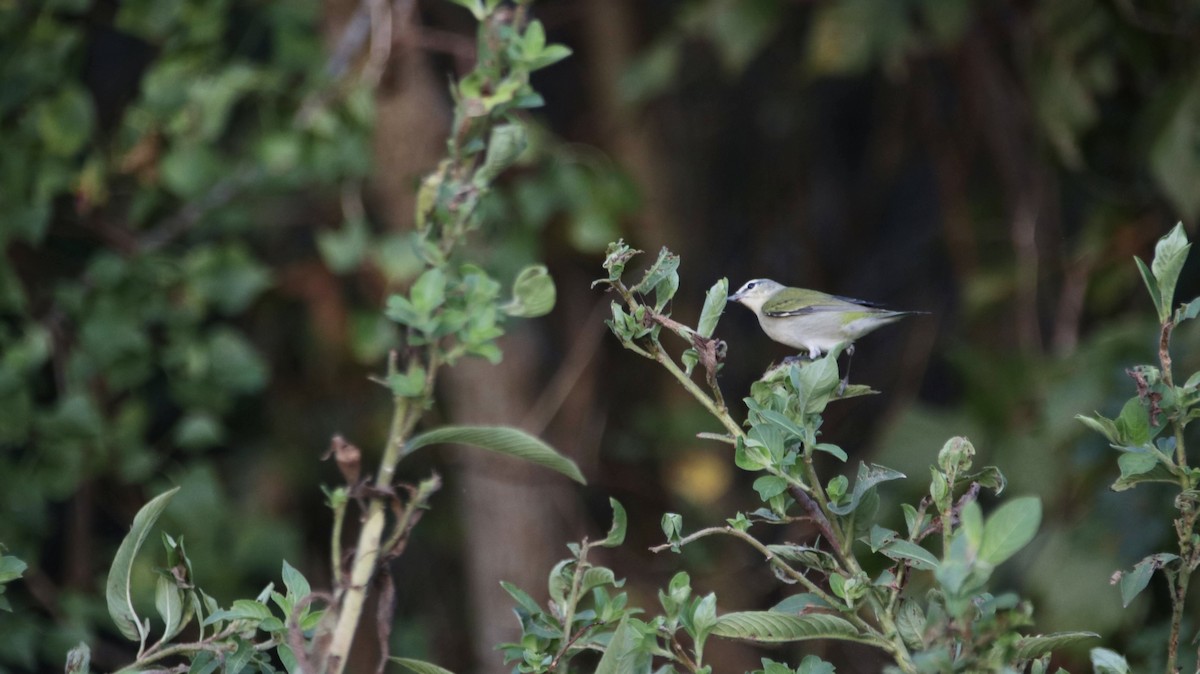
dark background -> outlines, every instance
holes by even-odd
[[[501,578],[544,598],[545,576],[567,542],[606,531],[610,495],[629,509],[630,538],[605,561],[629,581],[630,602],[649,607],[675,571],[689,569],[698,592],[717,591],[722,611],[768,607],[786,594],[750,551],[714,541],[654,556],[662,512],[681,512],[689,529],[717,523],[758,501],[723,446],[694,438],[715,425],[664,373],[619,346],[602,325],[610,298],[593,288],[607,241],[621,237],[652,255],[664,244],[683,257],[674,317],[693,322],[711,283],[763,278],[925,312],[860,341],[852,378],[882,392],[831,406],[823,434],[852,454],[846,473],[866,459],[910,475],[886,488],[885,505],[921,497],[926,467],[949,436],[964,435],[1010,478],[1010,494],[1038,494],[1047,508],[1041,536],[999,578],[1035,601],[1038,631],[1089,629],[1145,667],[1161,658],[1166,601],[1159,583],[1126,610],[1108,576],[1169,544],[1169,493],[1150,487],[1112,495],[1116,455],[1073,419],[1083,412],[1115,416],[1132,387],[1123,368],[1153,359],[1157,326],[1131,257],[1151,258],[1154,242],[1179,220],[1193,233],[1200,204],[1200,5],[1169,0],[1051,1],[545,0],[533,12],[575,55],[534,77],[547,103],[532,115],[540,141],[493,195],[472,256],[505,278],[527,261],[544,260],[558,284],[559,304],[550,316],[510,326],[501,366],[467,362],[440,382],[443,399],[429,420],[520,424],[577,460],[590,481],[582,490],[547,472],[467,452],[431,453],[401,465],[407,481],[438,470],[448,482],[395,570],[399,599],[392,651],[430,659],[456,671],[505,672],[493,647],[517,634]],[[317,461],[336,431],[375,455],[387,431],[388,395],[365,378],[380,371],[389,333],[377,320],[387,292],[408,280],[402,234],[411,228],[415,183],[441,156],[450,109],[445,80],[469,66],[473,41],[468,12],[447,2],[392,2],[396,27],[378,78],[361,78],[361,57],[332,68],[358,5],[348,0],[307,3],[195,0],[165,3],[67,1],[0,5],[0,133],[7,147],[0,169],[1,289],[0,542],[32,567],[8,594],[18,613],[0,613],[0,671],[48,671],[79,638],[92,642],[98,668],[111,669],[132,657],[106,620],[100,591],[111,554],[140,503],[172,484],[184,485],[163,526],[185,536],[201,584],[222,602],[256,594],[286,559],[327,588],[329,515],[317,486],[339,480],[333,466]],[[727,399],[737,402],[767,365],[789,354],[761,334],[751,312],[732,306],[717,331],[730,350],[720,379]],[[878,671],[874,656],[836,646],[806,646],[839,663],[839,671]],[[1194,324],[1177,332],[1176,373],[1192,373],[1200,361]],[[756,667],[760,652],[724,643],[714,655],[717,671]],[[1195,262],[1180,279],[1180,301],[1200,293]],[[366,636],[361,671],[373,666]]]

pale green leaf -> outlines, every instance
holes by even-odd
[[[0,583],[6,583],[21,577],[28,567],[26,563],[17,557],[0,555]]]
[[[545,265],[532,265],[523,269],[514,280],[512,300],[500,308],[509,315],[529,318],[543,316],[552,310],[556,301],[556,290],[554,282]]]
[[[388,659],[397,663],[409,670],[418,674],[453,674],[451,671],[434,664],[425,661],[407,658],[393,656]]]
[[[1102,435],[1112,444],[1117,444],[1119,439],[1119,434],[1114,421],[1098,414],[1094,416],[1088,416],[1080,414],[1075,416],[1076,419],[1092,430]]]
[[[59,86],[56,93],[36,104],[33,111],[36,128],[47,151],[52,154],[66,156],[72,155],[81,150],[91,135],[95,121],[95,111],[90,95],[84,87],[67,81]]]
[[[497,126],[492,130],[488,144],[484,161],[477,172],[474,181],[477,186],[485,187],[507,168],[511,166],[525,150],[528,145],[528,134],[524,126],[519,123],[505,123]]]
[[[1015,656],[1021,660],[1030,660],[1051,652],[1056,649],[1073,645],[1086,640],[1099,638],[1099,635],[1093,632],[1077,631],[1059,632],[1048,634],[1023,636],[1017,642]]]
[[[156,585],[155,606],[164,623],[163,642],[168,641],[183,628],[184,600],[183,592],[172,579],[164,575],[160,575],[157,579]]]
[[[606,547],[618,547],[624,542],[626,534],[627,524],[627,518],[625,510],[621,504],[615,499],[610,497],[610,505],[613,511],[613,521],[609,531],[605,539],[597,544]]]
[[[860,463],[855,485],[848,502],[844,504],[830,504],[829,509],[839,515],[848,515],[856,509],[866,494],[878,484],[885,481],[900,479],[906,477],[903,473],[875,464]]]
[[[1154,258],[1150,266],[1158,284],[1161,301],[1160,307],[1169,314],[1174,302],[1175,290],[1178,278],[1190,248],[1182,223],[1178,223],[1168,234],[1160,238],[1156,245]],[[1200,204],[1200,198],[1194,197],[1194,207]],[[1194,160],[1193,169],[1198,167]],[[1195,130],[1200,131],[1199,125]]]
[[[631,626],[629,617],[622,617],[611,637],[602,657],[596,666],[594,674],[632,674],[638,672],[642,669],[639,665],[641,661],[648,660],[648,654],[639,653],[639,645],[642,637],[635,628]]]
[[[1090,651],[1090,657],[1093,668],[1094,674],[1131,674],[1131,670],[1125,658],[1117,652],[1103,648],[1095,648]]]
[[[1118,584],[1121,595],[1123,607],[1127,607],[1132,601],[1148,584],[1155,570],[1159,569],[1171,562],[1180,559],[1177,555],[1170,553],[1159,553],[1148,556],[1137,563],[1132,570],[1122,573]]]
[[[1134,257],[1137,266],[1153,302],[1160,321],[1165,320],[1169,312],[1169,307],[1164,306],[1162,302],[1160,290],[1158,284],[1149,268],[1140,258]]]
[[[856,641],[864,639],[851,623],[840,617],[824,614],[815,614],[800,616],[767,611],[732,612],[721,616],[711,633],[716,636],[763,643],[772,643],[827,638]]]
[[[894,560],[905,561],[915,568],[925,570],[932,570],[938,568],[939,560],[931,552],[916,544],[904,539],[899,539],[891,542],[881,549],[881,553]]]
[[[153,499],[141,508],[135,516],[130,531],[122,541],[112,562],[106,584],[106,596],[109,613],[123,636],[133,641],[144,640],[143,627],[134,607],[131,592],[132,573],[136,556],[154,524],[161,515],[171,498],[179,491],[180,487],[176,487]]]
[[[287,596],[294,601],[298,601],[311,594],[311,589],[310,584],[302,574],[285,560],[282,563],[282,578],[287,591]]]
[[[705,300],[697,327],[697,332],[703,337],[708,338],[712,336],[727,303],[728,291],[728,281],[725,277],[718,281],[707,291]]]
[[[1147,474],[1154,470],[1159,464],[1159,460],[1157,456],[1148,452],[1124,452],[1118,458],[1118,463],[1122,479],[1128,479]]]
[[[1032,540],[1036,534],[1041,518],[1041,501],[1035,497],[1023,497],[1009,501],[996,510],[986,521],[979,551],[980,559],[997,565],[1008,559]]]
[[[447,426],[414,436],[408,441],[404,451],[405,455],[425,446],[444,443],[469,445],[520,458],[559,472],[582,484],[587,483],[574,461],[563,456],[541,440],[517,428],[493,426]]]

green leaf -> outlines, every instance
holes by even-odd
[[[865,640],[850,622],[840,617],[824,614],[814,614],[799,616],[767,611],[732,612],[721,616],[711,633],[716,636],[762,643],[774,643],[827,638],[855,641]]]
[[[484,161],[475,175],[474,182],[477,186],[484,187],[493,181],[501,173],[515,162],[528,146],[528,135],[524,125],[517,123],[505,123],[493,128],[489,140]]]
[[[915,568],[923,570],[933,570],[939,566],[939,560],[931,552],[916,544],[904,539],[899,539],[891,542],[881,549],[881,553],[890,558],[899,561],[905,561]]]
[[[206,144],[192,143],[181,143],[173,146],[163,157],[159,165],[160,175],[164,185],[178,196],[186,199],[198,197],[228,172],[229,168],[218,152]]]
[[[639,283],[631,288],[631,291],[645,294],[659,287],[662,282],[672,275],[677,276],[677,272],[680,262],[679,256],[671,252],[664,246],[660,251],[659,255],[654,264],[648,269]]]
[[[609,243],[606,252],[606,258],[602,265],[609,275],[607,279],[601,279],[593,282],[592,286],[603,283],[620,279],[624,272],[625,265],[635,256],[642,253],[642,251],[630,248],[623,240]]]
[[[1148,452],[1131,452],[1123,452],[1118,458],[1118,463],[1120,470],[1121,479],[1128,480],[1149,473],[1160,465],[1159,458],[1155,455]]]
[[[614,498],[610,497],[609,501],[613,512],[613,521],[607,536],[604,540],[597,544],[604,547],[619,547],[625,540],[627,525],[627,518],[625,510],[621,504]]]
[[[1118,492],[1127,490],[1145,482],[1155,482],[1173,484],[1178,484],[1178,478],[1170,469],[1159,461],[1148,472],[1128,475],[1123,475],[1113,482],[1111,489]],[[1121,465],[1121,457],[1117,461]]]
[[[1067,647],[1087,640],[1099,638],[1099,634],[1093,632],[1079,631],[1059,632],[1048,634],[1023,636],[1015,644],[1015,657],[1020,660],[1030,660],[1051,652],[1056,649]]]
[[[425,661],[394,656],[390,656],[389,660],[397,663],[409,670],[418,674],[453,674],[451,671],[434,664]]]
[[[728,281],[725,277],[718,281],[707,291],[705,300],[697,326],[697,331],[703,338],[710,338],[713,334],[724,309],[727,305],[728,289]]]
[[[237,644],[237,649],[231,654],[227,656],[223,665],[223,671],[232,674],[236,673],[240,674],[255,654],[256,650],[250,642],[242,638],[236,637],[232,640]]]
[[[631,625],[629,616],[624,616],[618,624],[610,639],[602,657],[595,667],[594,674],[629,674],[641,671],[639,665],[640,661],[648,659],[648,654],[640,653],[641,634]]]
[[[1146,557],[1133,566],[1132,570],[1121,574],[1118,584],[1122,600],[1123,607],[1127,607],[1132,601],[1148,584],[1155,570],[1163,568],[1167,564],[1180,558],[1176,555],[1169,553],[1158,553]]]
[[[787,433],[790,437],[786,437],[782,442],[789,443],[795,440],[804,440],[807,436],[806,431],[784,414],[761,406],[751,398],[745,398],[745,402],[750,409],[765,422],[772,424]]]
[[[757,491],[761,500],[767,501],[776,496],[783,493],[787,490],[788,483],[784,478],[771,475],[767,475],[757,478],[753,484],[753,489]]]
[[[797,408],[805,414],[821,414],[829,402],[832,394],[840,383],[837,361],[841,348],[834,348],[823,357],[811,362],[793,364],[789,371],[789,377],[798,396]]]
[[[1135,257],[1135,262],[1137,266],[1153,302],[1160,321],[1165,320],[1170,310],[1162,304],[1161,293],[1157,283],[1151,271],[1140,258]]]
[[[311,588],[309,583],[305,577],[285,560],[282,563],[282,578],[287,590],[287,597],[294,601],[298,601],[311,594]]]
[[[830,443],[818,443],[812,446],[814,450],[824,452],[836,457],[843,463],[848,460],[848,454],[840,447]]]
[[[180,487],[176,487],[153,499],[142,507],[135,516],[130,531],[123,540],[118,549],[110,568],[106,584],[106,596],[109,613],[123,636],[132,641],[144,641],[145,637],[143,625],[135,610],[131,593],[131,584],[133,567],[137,553],[144,542],[154,524],[161,515],[171,498],[179,491]]]
[[[1177,325],[1185,321],[1194,319],[1200,315],[1200,298],[1196,298],[1191,301],[1178,307],[1174,320]]]
[[[445,443],[470,445],[523,459],[559,472],[582,484],[586,481],[573,461],[563,456],[541,440],[517,428],[492,426],[447,426],[414,436],[405,444],[404,456],[418,449],[429,445]]]
[[[992,564],[997,565],[1008,559],[1032,540],[1040,524],[1041,512],[1040,500],[1035,497],[1023,497],[1009,501],[996,510],[986,521],[979,551],[979,558]]]
[[[203,622],[206,626],[222,621],[246,620],[256,624],[273,617],[270,608],[262,601],[246,599],[236,599],[230,609],[213,611]]]
[[[501,587],[523,608],[532,615],[540,614],[543,610],[530,595],[511,583],[504,581],[500,581]]]
[[[1153,437],[1149,412],[1139,399],[1135,397],[1128,400],[1123,407],[1121,413],[1115,421],[1119,443],[1123,445],[1138,447],[1147,445]]]
[[[927,619],[922,607],[917,601],[905,600],[901,604],[896,618],[897,630],[901,637],[909,648],[915,650],[922,650],[926,647],[925,638]]]
[[[17,557],[0,555],[0,584],[6,583],[21,577],[26,569],[28,568],[26,563]]]
[[[561,44],[550,44],[543,48],[536,57],[531,59],[527,62],[527,66],[530,71],[537,70],[549,66],[568,57],[573,53],[571,49]]]
[[[530,318],[546,315],[553,309],[556,301],[556,290],[554,282],[545,265],[531,265],[524,268],[515,279],[513,286],[513,295],[511,301],[501,307],[505,313],[512,316]]]
[[[829,509],[836,514],[845,516],[854,511],[867,493],[881,482],[905,478],[903,473],[875,464],[860,463],[855,485],[849,501],[844,504],[830,504]]]
[[[410,294],[412,305],[418,313],[427,316],[444,303],[447,280],[444,272],[439,267],[434,267],[425,271],[412,286]]]
[[[161,574],[157,579],[155,599],[155,606],[164,623],[163,642],[167,642],[183,628],[184,600],[183,591],[178,587],[173,578]]]
[[[182,260],[188,298],[203,305],[214,305],[220,312],[231,316],[243,312],[272,282],[270,270],[256,259],[248,248],[239,242],[221,246],[195,246]]]
[[[673,544],[678,542],[681,537],[682,531],[682,517],[679,513],[663,513],[660,523],[660,526],[668,541]]]
[[[620,587],[624,585],[625,580],[617,580],[613,571],[606,567],[597,567],[588,568],[582,575],[579,585],[578,595],[582,596],[592,591],[593,588],[605,586]]]
[[[1102,435],[1108,440],[1110,444],[1118,444],[1119,434],[1114,421],[1098,414],[1094,416],[1088,416],[1080,414],[1075,416],[1075,419],[1079,421],[1092,430]]]
[[[319,231],[316,240],[318,251],[322,260],[329,269],[336,274],[343,274],[356,270],[371,247],[370,234],[365,217],[348,218],[339,228]]]
[[[691,624],[697,644],[698,652],[702,648],[704,641],[718,621],[716,614],[716,593],[710,593],[694,604],[691,619]]]
[[[37,104],[33,112],[37,130],[48,152],[55,155],[66,156],[72,155],[81,150],[90,137],[93,129],[95,114],[91,99],[86,90],[77,84],[65,84],[59,88],[55,95]]]
[[[770,609],[770,611],[787,614],[800,614],[811,608],[829,609],[833,608],[823,599],[818,595],[808,592],[789,596],[782,600]]]
[[[1094,674],[1131,674],[1131,670],[1125,658],[1114,651],[1103,648],[1095,648],[1090,651],[1090,657],[1093,668]]]
[[[978,483],[982,487],[992,490],[994,494],[998,495],[1002,493],[1007,485],[1007,480],[997,466],[986,466],[979,471],[960,476],[960,480]]]
[[[1182,223],[1178,223],[1169,233],[1160,239],[1156,245],[1154,258],[1150,267],[1157,281],[1161,300],[1160,309],[1167,313],[1161,316],[1161,320],[1166,320],[1174,304],[1174,296],[1178,278],[1188,254],[1190,246],[1183,228]],[[1200,205],[1200,197],[1193,196],[1194,203],[1193,208]],[[1193,153],[1195,153],[1195,143],[1193,142]],[[1200,127],[1196,127],[1195,131],[1200,132]],[[1191,191],[1195,192],[1194,186]]]

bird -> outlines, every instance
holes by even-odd
[[[740,303],[755,313],[763,330],[772,340],[807,353],[808,359],[814,359],[842,344],[849,359],[853,354],[855,341],[874,330],[908,316],[924,313],[917,311],[895,311],[886,309],[877,304],[807,289],[788,287],[769,279],[756,279],[747,282],[726,300]],[[849,361],[838,393],[844,392],[849,376]]]

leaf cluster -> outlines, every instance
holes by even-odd
[[[774,578],[799,590],[770,610],[720,614],[717,595],[696,593],[684,571],[659,593],[660,609],[652,616],[628,606],[624,595],[610,596],[620,585],[606,572],[609,588],[591,587],[592,597],[553,591],[557,581],[552,573],[550,607],[544,610],[517,593],[524,638],[520,645],[509,645],[509,660],[520,660],[517,671],[585,671],[585,652],[602,650],[597,671],[646,672],[709,672],[704,647],[711,636],[768,644],[832,638],[868,644],[882,650],[894,662],[889,671],[916,673],[1048,671],[1051,650],[1095,637],[1086,631],[1034,636],[1023,631],[1032,624],[1031,604],[1010,593],[995,595],[988,588],[996,567],[1012,558],[1034,538],[1041,518],[1041,504],[1033,497],[1010,499],[986,516],[977,499],[982,488],[1001,494],[1006,480],[996,467],[974,467],[974,447],[965,437],[947,440],[931,469],[929,492],[919,503],[902,505],[905,532],[884,527],[879,488],[905,475],[879,465],[860,463],[853,481],[843,475],[821,478],[814,460],[819,453],[846,462],[848,453],[822,437],[823,413],[832,402],[873,392],[866,386],[840,387],[837,347],[824,357],[769,368],[744,400],[748,414],[741,424],[733,419],[715,379],[726,349],[713,335],[726,300],[728,284],[722,279],[707,292],[698,327],[683,326],[670,317],[670,306],[677,293],[679,258],[664,249],[634,284],[622,280],[638,252],[619,241],[609,247],[600,284],[617,294],[608,327],[627,349],[664,366],[729,432],[701,436],[731,445],[734,464],[758,476],[753,485],[763,505],[754,512],[738,512],[723,524],[686,532],[681,515],[668,513],[661,519],[666,542],[653,549],[677,551],[710,536],[732,536],[760,552]],[[764,672],[832,671],[832,666],[810,656],[796,666],[764,660]],[[777,543],[771,529],[790,531],[798,524],[818,533],[812,540]],[[576,556],[555,568],[582,569],[587,545],[572,548]],[[662,340],[672,333],[686,344],[677,361]],[[706,390],[692,379],[694,364],[704,363]]]
[[[1197,488],[1200,484],[1200,468],[1192,467],[1185,441],[1185,429],[1200,416],[1200,372],[1193,373],[1181,384],[1177,383],[1171,355],[1171,340],[1176,327],[1200,315],[1200,297],[1176,306],[1175,290],[1191,245],[1180,223],[1158,241],[1151,265],[1134,258],[1159,319],[1156,363],[1135,365],[1125,371],[1134,384],[1134,394],[1125,402],[1115,419],[1098,414],[1076,416],[1084,425],[1103,436],[1118,453],[1117,464],[1120,472],[1110,489],[1120,492],[1148,483],[1172,484],[1177,494],[1174,500],[1176,550],[1151,553],[1114,578],[1126,607],[1148,586],[1155,571],[1164,575],[1171,593],[1172,616],[1167,651],[1167,671],[1176,671],[1189,578],[1200,564],[1200,534],[1197,530]],[[1123,658],[1111,652],[1105,654],[1107,671],[1130,672]]]
[[[0,168],[0,375],[0,509],[15,514],[0,526],[0,537],[34,567],[42,567],[54,510],[83,484],[120,485],[143,482],[167,466],[167,456],[180,449],[198,455],[230,442],[229,419],[246,396],[260,391],[269,379],[269,366],[236,320],[277,283],[269,269],[271,227],[262,227],[265,209],[301,189],[319,195],[339,183],[366,175],[373,106],[370,90],[325,74],[316,4],[202,0],[184,3],[132,1],[110,7],[88,0],[4,3],[0,8],[0,135],[6,140]],[[34,668],[40,639],[62,640],[73,630],[95,630],[90,606],[72,629],[50,625],[32,609],[0,650],[0,662]]]
[[[182,539],[162,534],[167,567],[158,569],[154,603],[162,630],[154,641],[151,617],[140,617],[135,606],[132,577],[137,554],[172,497],[179,491],[178,487],[153,498],[139,511],[113,560],[107,583],[108,612],[124,637],[139,644],[137,663],[126,669],[137,670],[185,653],[189,657],[190,671],[209,673],[219,670],[232,672],[253,671],[269,674],[279,671],[302,672],[307,645],[314,639],[326,612],[314,607],[314,602],[329,599],[313,593],[305,577],[285,561],[281,567],[285,593],[276,591],[272,582],[254,599],[237,599],[226,609],[199,586]],[[89,672],[90,647],[82,642],[68,656],[68,672]],[[198,624],[196,640],[186,644],[171,644],[194,621]]]

